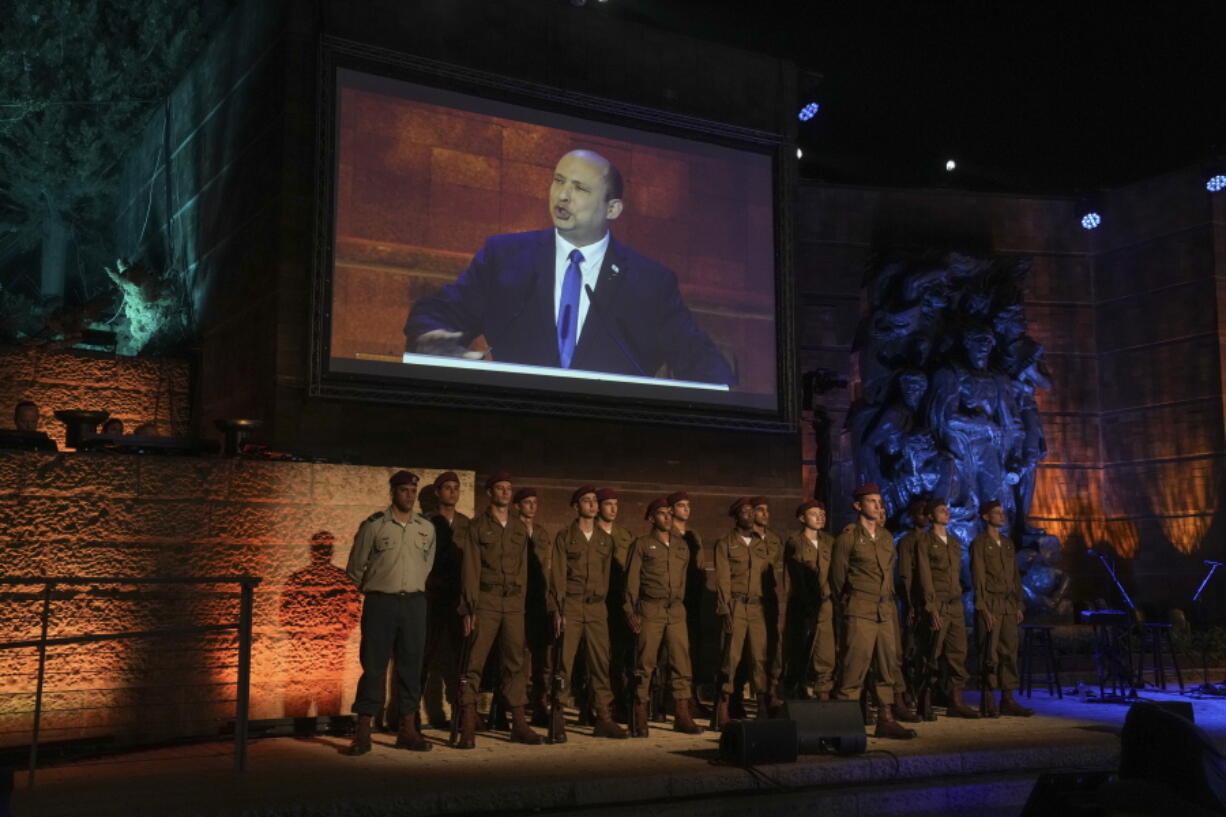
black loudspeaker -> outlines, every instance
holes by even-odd
[[[1055,815],[1089,814],[1104,813],[1097,810],[1091,811],[1097,804],[1097,792],[1114,774],[1108,771],[1045,773],[1038,778],[1019,817],[1051,817]]]
[[[794,721],[781,719],[761,720],[732,720],[723,727],[720,742],[720,757],[726,762],[741,766],[752,766],[766,764],[796,762],[798,755],[797,725]]]
[[[780,715],[797,723],[799,750],[800,754],[814,754],[824,752],[833,752],[841,754],[858,754],[866,751],[866,737],[863,717],[858,701],[825,701],[813,700],[801,701],[792,700],[784,702]]]
[[[1154,701],[1153,705],[1186,719],[1190,722],[1195,723],[1194,713],[1191,701]]]

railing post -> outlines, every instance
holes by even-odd
[[[42,607],[40,618],[40,641],[38,649],[38,662],[31,745],[30,749],[27,786],[32,788],[34,784],[40,733],[42,702],[45,676],[46,642],[49,626],[49,610],[54,582],[45,582]]]
[[[238,641],[238,666],[237,675],[235,737],[235,768],[239,773],[246,770],[248,733],[250,672],[253,622],[253,587],[251,581],[243,580],[240,586],[240,611]]]

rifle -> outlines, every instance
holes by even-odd
[[[723,667],[725,656],[730,654],[735,608],[735,599],[729,599],[729,612],[727,618],[727,626],[722,634],[721,641],[721,647],[715,675],[715,706],[711,714],[710,727],[712,731],[722,731],[723,724],[719,724],[720,703],[724,694],[722,687],[724,678]],[[735,656],[732,661],[731,672],[735,675],[739,661]]]
[[[455,699],[452,703],[451,714],[451,721],[449,745],[456,746],[459,741],[460,722],[463,698],[467,685],[466,673],[476,635],[475,627],[464,640],[457,664],[457,682],[455,686]]]
[[[564,712],[562,697],[566,679],[563,673],[562,664],[563,638],[562,633],[558,632],[554,636],[551,646],[551,653],[552,671],[550,693],[550,721],[546,741],[551,744],[566,742],[567,738],[565,731]]]

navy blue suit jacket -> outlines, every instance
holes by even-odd
[[[675,275],[665,267],[637,253],[611,237],[570,368],[652,377],[667,362],[672,378],[735,385],[736,375],[710,338],[695,323],[680,294]],[[465,271],[453,282],[413,306],[405,328],[408,351],[412,351],[417,337],[430,330],[461,331],[463,345],[484,334],[496,361],[558,367],[554,297],[556,252],[554,229],[489,237]]]

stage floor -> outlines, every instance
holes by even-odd
[[[267,738],[252,742],[248,773],[233,773],[230,745],[221,743],[145,751],[39,770],[35,787],[27,790],[24,772],[16,774],[12,813],[18,817],[57,817],[61,815],[297,815],[395,815],[553,813],[694,815],[726,813],[836,815],[1017,814],[1037,776],[1044,771],[1115,769],[1126,705],[1060,700],[1037,691],[1031,703],[1038,713],[1035,717],[969,721],[950,718],[916,725],[920,736],[913,741],[868,740],[868,754],[853,757],[809,756],[794,764],[763,766],[751,771],[719,764],[716,733],[689,736],[654,727],[650,738],[619,741],[593,738],[574,728],[566,745],[531,747],[508,743],[501,733],[480,734],[475,751],[457,751],[444,746],[446,734],[431,729],[426,736],[439,743],[429,754],[393,750],[391,735],[376,735],[374,752],[357,759],[339,754],[348,741],[341,738]],[[1226,700],[1145,692],[1144,700],[1192,700],[1197,723],[1226,746]]]

